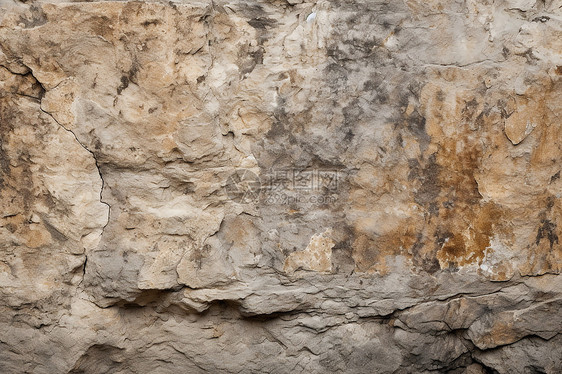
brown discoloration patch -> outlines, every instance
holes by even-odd
[[[366,234],[359,234],[353,243],[353,257],[358,271],[367,272],[376,272],[380,274],[387,274],[390,270],[386,263],[386,257],[402,255],[410,257],[409,251],[414,245],[418,236],[414,233],[409,225],[405,226],[394,231],[389,232],[379,236],[373,237]]]
[[[493,238],[499,235],[508,238],[511,234],[509,228],[503,221],[506,211],[502,206],[483,200],[476,177],[482,168],[484,150],[488,143],[488,130],[492,128],[497,117],[481,97],[475,96],[473,90],[460,91],[447,83],[441,86],[427,86],[421,92],[419,108],[414,105],[412,99],[406,112],[419,113],[418,118],[424,118],[423,131],[403,133],[407,138],[413,136],[419,145],[419,135],[428,140],[426,146],[420,148],[420,157],[408,159],[407,181],[410,200],[418,204],[418,209],[413,209],[398,198],[394,189],[398,169],[388,176],[388,183],[381,181],[376,186],[395,196],[387,201],[397,206],[389,208],[389,219],[391,223],[387,223],[384,214],[377,214],[379,218],[369,223],[368,218],[363,218],[354,226],[353,257],[358,271],[384,273],[390,271],[385,259],[401,255],[410,260],[418,270],[433,273],[441,269],[456,269],[462,266],[481,263]],[[441,73],[448,81],[458,79],[457,72],[449,71]],[[369,197],[364,193],[357,192],[353,198],[363,201]],[[393,209],[400,211],[399,215],[394,215]],[[364,178],[358,181],[364,185]]]
[[[442,234],[436,233],[436,244],[439,248],[436,255],[442,267],[448,266],[452,264],[455,266],[461,266],[479,262],[485,257],[486,250],[490,245],[490,239],[497,233],[502,231],[499,226],[503,211],[493,204],[483,204],[485,205],[472,210],[468,208],[458,213],[464,215],[464,221],[460,225],[456,223],[450,223],[449,230]]]
[[[411,260],[416,270],[433,273],[445,269],[454,271],[461,267],[481,266],[487,277],[497,280],[508,280],[521,266],[512,260],[528,250],[530,263],[525,273],[553,271],[560,268],[556,247],[556,230],[544,220],[555,222],[553,213],[538,217],[530,213],[528,223],[520,219],[528,207],[520,208],[514,198],[519,194],[531,204],[541,204],[546,193],[541,193],[539,181],[520,178],[522,167],[544,171],[542,179],[552,195],[557,193],[559,142],[561,130],[552,116],[558,112],[552,84],[542,81],[527,92],[525,106],[510,97],[511,92],[497,91],[490,84],[484,89],[476,82],[482,82],[485,75],[456,69],[445,69],[434,73],[435,79],[421,90],[418,105],[416,99],[404,100],[404,113],[419,113],[419,118],[425,118],[424,130],[429,140],[427,147],[420,147],[418,157],[410,157],[401,166],[405,171],[396,166],[388,175],[385,170],[368,171],[370,166],[366,166],[357,175],[356,183],[362,188],[353,189],[352,201],[362,201],[353,206],[358,216],[353,225],[353,238],[350,242],[357,271],[385,273],[389,270],[384,260],[399,255]],[[527,132],[527,145],[516,149],[506,136],[503,124],[517,113],[521,117],[537,118],[537,126],[532,133]],[[407,143],[421,145],[414,131],[400,131],[398,144],[402,147]],[[408,197],[401,196],[396,187],[398,183],[407,186]],[[378,211],[371,216],[365,202]],[[418,209],[409,208],[414,201]],[[369,199],[379,199],[376,205]],[[529,189],[535,189],[537,193],[531,194]],[[408,155],[416,154],[410,150]]]
[[[488,331],[478,338],[477,345],[482,348],[492,348],[501,345],[505,345],[510,344],[518,340],[520,337],[517,332],[514,328],[512,321],[495,321]]]
[[[478,120],[478,127],[491,125],[478,99],[471,96],[465,97],[462,92],[447,92],[441,87],[424,89],[422,96],[428,120],[428,130],[433,139],[429,149],[436,151],[430,156],[439,171],[433,179],[432,188],[439,191],[434,198],[433,204],[438,206],[439,217],[435,220],[428,220],[424,229],[426,238],[433,238],[433,250],[418,247],[418,264],[430,263],[433,257],[439,262],[440,268],[453,268],[481,262],[484,257],[494,235],[509,234],[501,223],[504,212],[499,205],[489,202],[483,202],[475,175],[481,167],[483,152],[483,145],[487,142],[486,138],[475,139],[471,132]],[[430,216],[436,211],[429,211]],[[426,239],[428,246],[431,241]]]
[[[490,240],[499,229],[498,224],[501,219],[502,213],[501,209],[493,203],[481,203],[482,197],[478,190],[475,174],[480,165],[482,152],[478,145],[474,145],[465,135],[458,139],[445,139],[442,149],[438,154],[438,159],[443,171],[440,175],[439,182],[444,192],[440,197],[440,202],[443,207],[439,225],[435,228],[434,236],[441,239],[436,255],[442,267],[461,266],[478,262],[484,258],[486,248],[490,246]]]
[[[25,242],[25,245],[30,248],[36,248],[51,244],[52,240],[51,236],[48,231],[41,227],[37,227],[37,225],[33,225],[35,226],[29,228],[24,231],[22,236]]]

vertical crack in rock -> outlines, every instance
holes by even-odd
[[[39,102],[39,109],[48,116],[63,129],[72,135],[77,143],[92,156],[101,182],[101,186],[99,194],[99,202],[107,206],[108,210],[107,220],[102,229],[100,236],[101,237],[110,221],[111,211],[111,207],[109,203],[103,201],[103,194],[105,183],[97,158],[94,152],[87,148],[78,138],[74,132],[63,125],[50,113],[42,108],[42,100],[45,95],[47,91],[44,86],[37,78],[34,74],[32,69],[28,66],[25,67],[30,71],[26,74],[30,74],[33,79],[39,84],[42,89],[42,91],[38,98]],[[87,258],[88,260],[86,253],[82,267],[82,278],[79,283],[80,286],[83,282],[86,274]]]
[[[83,283],[86,276],[86,269],[88,258],[87,254],[84,254],[84,261],[82,267],[82,276],[80,282],[79,282],[77,287],[81,286]]]
[[[102,174],[100,166],[94,152],[88,149],[85,145],[80,142],[74,132],[58,122],[52,114],[46,111],[42,108],[40,108],[42,112],[50,116],[53,120],[56,123],[68,132],[72,134],[78,144],[90,154],[94,160],[98,174],[102,183],[99,195],[100,195],[100,202],[108,207],[108,218],[106,223],[102,229],[102,235],[103,231],[109,223],[110,219],[111,207],[107,202],[103,201],[103,193],[105,182]]]
[[[43,93],[40,98],[40,110],[47,115],[56,123],[63,129],[71,134],[79,145],[91,155],[93,159],[101,181],[101,187],[99,195],[99,201],[108,207],[108,218],[106,223],[102,229],[102,234],[103,236],[103,231],[109,223],[110,219],[111,207],[107,202],[103,201],[103,194],[105,183],[97,158],[94,152],[89,149],[82,143],[80,141],[74,132],[63,125],[50,113],[44,109],[41,105],[41,100],[44,96],[47,91],[41,82],[33,75],[33,71],[28,67],[31,75],[43,89]]]

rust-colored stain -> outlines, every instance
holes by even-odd
[[[386,263],[386,256],[392,256],[403,255],[407,257],[411,257],[408,251],[415,244],[417,236],[406,226],[404,228],[375,237],[370,236],[366,234],[358,234],[353,243],[353,257],[358,271],[369,272],[376,272],[382,274],[386,274],[390,270]]]
[[[491,326],[487,332],[481,336],[479,343],[480,345],[488,347],[494,347],[500,345],[505,345],[510,344],[518,340],[520,337],[517,331],[514,329],[513,322],[509,321],[497,321]]]
[[[481,205],[457,210],[454,214],[462,214],[464,217],[465,225],[453,224],[447,233],[448,237],[442,238],[441,247],[437,252],[437,257],[441,264],[452,264],[456,266],[461,266],[473,263],[482,260],[485,256],[486,249],[490,246],[490,240],[498,231],[502,231],[498,225],[501,221],[502,213],[501,209],[492,203]]]
[[[483,259],[494,235],[504,233],[506,229],[500,228],[503,214],[501,207],[492,202],[483,202],[475,175],[481,167],[483,154],[483,142],[474,140],[471,136],[470,126],[478,119],[480,126],[490,125],[483,116],[479,116],[477,108],[481,106],[476,98],[467,99],[457,95],[456,106],[457,110],[455,118],[461,118],[467,124],[451,136],[439,136],[431,139],[438,145],[436,155],[436,163],[440,166],[439,185],[441,192],[437,199],[440,207],[438,218],[431,223],[436,249],[436,256],[442,268],[447,267],[457,267],[479,262]]]
[[[403,219],[396,229],[376,235],[355,229],[353,245],[353,257],[358,271],[388,273],[387,258],[400,255],[410,260],[416,269],[432,273],[441,269],[453,269],[472,264],[480,264],[485,258],[494,237],[511,238],[512,234],[508,224],[510,216],[507,210],[496,202],[484,200],[479,190],[477,175],[481,169],[486,147],[490,147],[496,140],[494,130],[498,116],[488,115],[489,111],[485,112],[486,105],[479,96],[458,94],[453,90],[446,92],[440,87],[422,92],[422,108],[412,110],[409,116],[409,132],[418,143],[422,152],[419,158],[409,160],[410,171],[407,176],[411,198],[423,213]]]

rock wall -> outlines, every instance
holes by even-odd
[[[562,221],[562,2],[558,0],[363,0],[349,1],[257,0],[78,2],[0,0],[0,372],[5,373],[511,373],[562,373]]]

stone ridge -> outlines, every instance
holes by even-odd
[[[76,2],[0,0],[0,328],[1,373],[352,373],[562,373],[562,249],[560,223],[562,212],[562,5],[559,0],[446,1],[442,0],[365,1],[305,0],[114,1]]]

